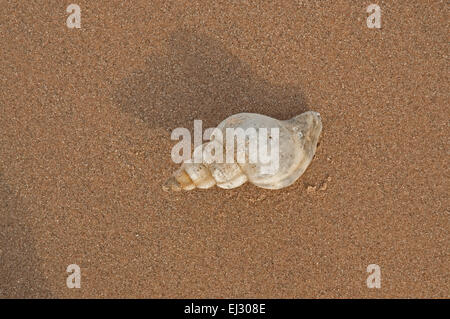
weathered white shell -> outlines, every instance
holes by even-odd
[[[221,188],[229,189],[237,187],[248,181],[256,186],[268,189],[279,189],[291,185],[302,175],[313,159],[322,128],[322,122],[318,112],[308,111],[289,120],[282,121],[263,115],[251,113],[241,113],[230,116],[219,124],[217,128],[222,132],[225,142],[226,140],[226,128],[255,128],[257,132],[261,128],[279,128],[279,167],[275,174],[261,174],[262,163],[257,163],[210,163],[206,161],[202,163],[195,163],[186,160],[182,165],[164,185],[164,190],[191,190],[197,188],[209,188],[215,185]],[[250,155],[249,148],[245,148],[246,158]],[[210,143],[219,143],[213,139],[202,146],[203,147]]]

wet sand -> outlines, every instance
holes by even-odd
[[[382,11],[382,29],[369,29],[366,25],[366,1],[164,1],[77,1],[81,9],[81,29],[67,29],[67,4],[59,1],[4,2],[0,13],[2,46],[0,64],[0,245],[0,297],[101,298],[105,297],[188,298],[387,298],[410,297],[449,298],[449,261],[448,79],[448,5],[440,1],[378,1]],[[171,131],[178,126],[193,130],[193,119],[203,119],[204,128],[213,126],[236,112],[255,112],[285,120],[307,110],[319,111],[325,128],[314,160],[303,176],[293,186],[277,191],[264,190],[249,184],[228,191],[217,188],[172,194],[163,192],[161,186],[178,166],[171,161]],[[66,266],[77,263],[81,268],[81,289],[66,288]],[[368,264],[381,266],[381,289],[367,289]]]

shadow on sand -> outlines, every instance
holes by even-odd
[[[40,262],[35,250],[34,241],[31,234],[30,224],[27,220],[30,215],[28,210],[23,208],[17,195],[13,193],[0,174],[0,282],[0,298],[50,298],[51,294],[47,287],[47,283],[42,273]]]
[[[275,86],[263,79],[258,78],[247,65],[227,51],[221,43],[209,37],[185,30],[181,30],[171,35],[168,41],[168,53],[164,55],[153,55],[148,58],[144,69],[133,73],[122,81],[114,97],[116,102],[122,110],[142,120],[152,128],[162,128],[170,132],[177,127],[185,127],[192,130],[194,118],[203,120],[203,129],[214,126],[230,115],[241,112],[251,112],[260,113],[280,119],[286,119],[299,114],[307,110],[305,100],[299,89]]]

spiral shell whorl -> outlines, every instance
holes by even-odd
[[[248,180],[246,175],[242,171],[237,163],[212,163],[210,164],[185,162],[167,181],[163,188],[164,190],[169,191],[191,190],[196,188],[203,189],[211,188],[215,185],[221,188],[228,189],[237,187],[243,184]]]
[[[191,160],[185,161],[162,188],[167,191],[171,190],[175,191],[210,188],[216,185],[221,188],[229,189],[237,187],[248,181],[258,187],[269,189],[278,189],[286,187],[295,182],[305,171],[313,159],[322,129],[322,124],[320,114],[310,110],[289,120],[281,121],[264,115],[249,113],[241,113],[230,116],[219,124],[217,128],[226,137],[226,128],[239,128],[244,129],[253,128],[257,130],[265,128],[279,128],[279,169],[273,174],[262,173],[261,168],[265,165],[260,162],[255,163],[239,162],[228,163],[211,161],[207,154],[199,164]],[[202,153],[202,149],[215,146],[220,148],[224,148],[223,144],[213,139],[194,150],[194,159],[196,151]],[[251,154],[246,148],[246,158]]]

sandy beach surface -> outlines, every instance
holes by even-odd
[[[449,85],[448,4],[444,1],[380,1],[382,29],[369,29],[366,24],[368,1],[121,1],[81,1],[81,29],[66,27],[68,1],[1,1],[0,116],[0,297],[99,298],[347,298],[446,298],[450,297],[449,255]],[[303,176],[292,186],[275,192],[246,184],[230,191],[216,188],[178,193],[164,193],[161,186],[178,166],[171,159],[171,131],[179,126],[192,130],[194,119],[202,119],[204,128],[214,126],[236,112],[255,112],[285,120],[309,109],[321,113],[324,131],[315,158]],[[67,265],[78,264],[81,270],[81,289],[66,287]],[[367,287],[367,265],[378,264],[381,270],[381,289]]]

